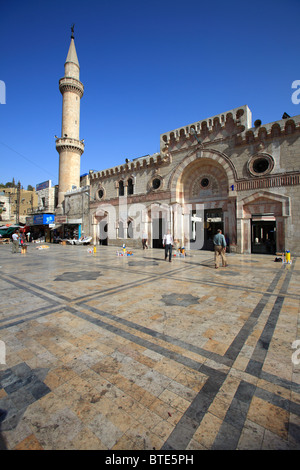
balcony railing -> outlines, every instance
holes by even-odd
[[[44,213],[54,212],[54,206],[46,206],[42,207],[40,206],[36,206],[38,207],[34,207],[27,209],[27,214],[31,215],[35,214],[39,214]]]

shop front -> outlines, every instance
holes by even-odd
[[[78,239],[82,236],[82,219],[72,219],[65,216],[55,216],[54,225],[52,228],[53,236],[53,241],[59,240]]]
[[[272,254],[285,251],[286,247],[286,238],[285,240],[286,228],[290,214],[290,198],[286,196],[269,192],[260,191],[240,201],[238,205],[239,225],[239,234],[242,251],[243,253],[268,254]]]
[[[47,242],[49,243],[51,240],[51,230],[49,226],[50,225],[54,223],[55,214],[38,214],[33,216],[33,225],[31,226],[32,232],[32,240],[34,241],[38,241],[36,240]]]

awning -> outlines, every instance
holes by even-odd
[[[0,234],[5,237],[10,235],[14,233],[18,228],[19,230],[20,226],[18,225],[12,225],[12,226],[4,228],[3,230],[1,227],[0,232]]]

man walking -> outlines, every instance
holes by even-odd
[[[142,237],[142,242],[143,250],[146,249],[148,249],[147,242],[148,235],[146,231],[144,231]]]
[[[173,238],[170,232],[169,230],[164,236],[163,239],[163,245],[165,249],[165,261],[167,258],[169,252],[169,262],[171,262],[172,252]]]
[[[216,234],[213,239],[214,246],[215,252],[215,267],[217,270],[219,266],[220,256],[222,260],[222,265],[223,267],[227,266],[226,257],[225,255],[226,251],[226,242],[225,238],[220,229],[218,229]]]
[[[18,253],[19,251],[19,236],[17,232],[14,232],[12,236],[13,247],[12,248],[12,253]]]

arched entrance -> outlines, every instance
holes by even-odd
[[[101,216],[99,213],[95,216],[96,230],[96,234],[97,240],[100,245],[108,245],[108,217],[109,215],[107,211],[101,210]]]
[[[290,213],[290,198],[286,196],[280,195],[265,191],[260,191],[240,201],[238,205],[239,225],[241,249],[242,253],[253,253],[272,254],[276,251],[285,251],[285,230],[286,220]]]
[[[180,163],[174,173],[171,183],[171,199],[173,203],[179,203],[183,208],[183,213],[189,215],[189,234],[184,233],[185,238],[184,243],[186,247],[189,242],[191,249],[198,249],[213,250],[213,237],[220,227],[230,243],[236,243],[236,194],[234,186],[235,176],[234,170],[230,161],[226,156],[217,152],[201,150],[188,157]]]

